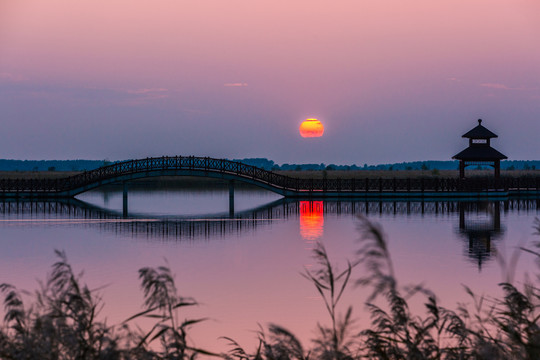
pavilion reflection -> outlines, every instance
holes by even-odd
[[[324,201],[300,201],[299,204],[300,209],[299,213],[300,229],[300,233],[303,239],[310,241],[318,240],[323,235],[324,219]]]
[[[477,264],[479,270],[496,252],[495,245],[503,236],[505,230],[501,223],[501,201],[493,202],[463,202],[459,204],[459,224],[458,233],[462,239],[466,240],[466,256]]]

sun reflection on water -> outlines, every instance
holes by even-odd
[[[324,221],[323,212],[323,201],[300,201],[300,233],[303,239],[309,241],[313,241],[319,239],[323,234]]]

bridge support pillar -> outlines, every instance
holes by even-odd
[[[128,217],[128,187],[127,182],[123,182],[123,209],[122,207],[123,213],[123,217]]]
[[[103,194],[103,201],[106,208],[109,204],[109,193],[108,191],[104,191]]]
[[[234,180],[229,180],[229,217],[234,217]]]

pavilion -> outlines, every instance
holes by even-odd
[[[499,137],[482,125],[482,120],[478,119],[478,125],[463,135],[462,138],[469,138],[469,146],[459,153],[452,157],[452,158],[460,161],[459,167],[461,179],[465,178],[465,167],[472,165],[488,165],[494,167],[495,178],[500,178],[500,160],[507,159],[507,156],[506,156],[490,146],[490,139]]]

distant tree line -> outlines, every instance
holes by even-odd
[[[416,170],[457,170],[459,165],[458,161],[420,161],[395,163],[371,165],[366,164],[360,165],[355,164],[349,165],[327,164],[322,163],[318,164],[314,164],[310,163],[306,164],[286,163],[280,165],[266,158],[245,158],[232,160],[269,170],[297,171],[318,170],[338,170],[342,171],[353,170],[382,170],[393,171]],[[105,165],[109,165],[115,162],[106,159],[102,160],[22,160],[0,159],[0,171],[81,171],[92,170]],[[501,170],[533,170],[540,169],[540,160],[512,160],[510,161],[501,161]],[[480,166],[475,168],[488,168]]]
[[[108,160],[16,160],[0,159],[0,171],[82,171],[95,169],[110,163]]]

